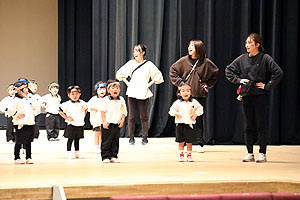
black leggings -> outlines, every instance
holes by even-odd
[[[69,139],[68,138],[67,145],[67,151],[71,151],[71,148],[73,141],[74,140],[74,143],[75,151],[79,151],[79,138],[74,139]]]
[[[22,144],[15,144],[14,151],[15,160],[20,159],[20,151],[22,147]],[[26,147],[25,150],[26,148],[26,160],[29,159],[31,159],[31,142],[29,142],[29,143],[25,145],[23,143],[23,148]]]

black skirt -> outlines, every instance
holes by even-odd
[[[19,130],[17,125],[14,126],[16,131],[15,133],[16,135],[16,144],[27,144],[33,141],[34,133],[34,125],[25,125],[20,129]]]
[[[67,125],[67,128],[66,126],[64,134],[63,136],[69,139],[75,139],[84,138],[84,126],[79,126]]]

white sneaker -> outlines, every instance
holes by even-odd
[[[194,162],[190,153],[189,155],[188,153],[187,158],[187,162]]]
[[[242,161],[245,162],[254,162],[255,161],[254,154],[252,153],[253,154],[249,153],[244,156]]]
[[[33,163],[32,158],[31,160],[30,158],[26,160],[26,164],[34,164],[34,161]]]
[[[20,164],[25,164],[25,162],[23,160],[19,159],[15,160],[15,163],[13,163],[17,165]]]
[[[204,148],[199,145],[197,147],[197,152],[200,153],[204,153]]]
[[[75,151],[75,158],[78,159],[83,159],[84,157],[78,152],[80,151]]]
[[[101,162],[106,163],[110,163],[110,160],[109,159],[105,159]]]
[[[70,159],[74,159],[75,158],[71,151],[68,151],[67,154],[67,158]]]
[[[180,153],[179,160],[179,162],[184,162],[185,156],[184,158],[184,153]]]
[[[259,163],[267,162],[266,155],[262,153],[259,153],[257,158],[256,162]]]
[[[120,163],[120,161],[116,158],[111,158],[110,161],[112,163]]]

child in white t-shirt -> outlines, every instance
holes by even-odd
[[[171,107],[169,113],[171,116],[175,116],[176,130],[176,140],[179,144],[179,151],[180,153],[179,158],[179,162],[184,162],[184,144],[186,141],[187,147],[187,162],[194,162],[191,155],[192,151],[192,144],[196,138],[195,125],[197,117],[203,114],[203,108],[199,102],[191,97],[191,88],[188,84],[184,84],[179,87],[177,92],[178,100],[175,101]]]
[[[45,119],[45,123],[47,135],[47,139],[50,141],[58,141],[59,132],[60,128],[59,109],[60,108],[61,98],[59,94],[58,95],[59,89],[59,84],[55,82],[51,82],[48,86],[49,94],[44,95],[42,98],[42,104],[45,109],[46,114]]]
[[[100,109],[103,122],[101,150],[102,162],[107,163],[111,162],[114,163],[119,162],[118,160],[119,144],[120,130],[124,123],[125,119],[127,115],[127,110],[125,101],[123,97],[119,96],[120,90],[120,85],[119,81],[115,80],[109,80],[107,83],[107,91],[109,94],[108,96],[104,97],[103,102]]]
[[[8,116],[12,116],[13,120],[12,120],[15,130],[15,149],[14,147],[15,164],[24,164],[25,162],[21,160],[20,155],[20,151],[22,147],[26,149],[26,164],[33,164],[31,157],[31,142],[33,141],[35,120],[34,119],[34,111],[33,106],[29,98],[28,87],[28,79],[19,79],[14,85],[16,92],[15,96],[8,106],[7,112]]]
[[[39,114],[41,113],[42,99],[40,95],[38,94],[37,93],[38,85],[36,81],[34,80],[30,80],[28,84],[29,94],[29,96],[28,97],[33,106],[33,109],[35,117],[34,134],[34,138],[38,138],[40,133],[39,130]]]
[[[102,102],[104,97],[106,96],[106,83],[99,81],[94,85],[95,94],[88,102],[88,110],[90,113],[90,122],[93,127],[93,130],[95,134],[94,140],[95,146],[95,153],[99,153],[98,154],[102,151],[100,151],[101,137],[101,130],[102,120],[100,108]]]
[[[67,90],[68,96],[70,100],[61,104],[60,109],[61,109],[59,113],[65,120],[67,124],[64,135],[64,137],[68,138],[67,145],[67,158],[74,158],[71,151],[71,147],[74,140],[75,154],[75,158],[82,158],[82,157],[79,153],[79,140],[84,137],[84,127],[85,121],[84,121],[87,111],[87,107],[86,102],[82,101],[84,100],[79,99],[81,95],[81,91],[80,87],[76,85],[71,85],[73,86],[69,86]]]
[[[7,111],[9,103],[12,101],[16,92],[14,85],[15,84],[10,84],[7,89],[8,94],[9,95],[2,99],[2,101],[0,103],[0,111],[5,113],[5,117],[7,117],[7,123],[6,134],[6,138],[7,142],[12,141],[14,142],[15,140],[15,135],[12,120],[13,118],[8,116]]]

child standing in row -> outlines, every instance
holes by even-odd
[[[95,153],[99,153],[98,154],[102,151],[100,151],[101,137],[101,130],[102,120],[100,108],[103,99],[106,95],[106,85],[104,82],[100,81],[96,83],[94,87],[95,93],[95,95],[89,100],[88,105],[88,110],[90,113],[90,122],[93,127],[93,130],[95,134],[94,140],[95,146]]]
[[[48,141],[58,141],[59,132],[60,128],[59,109],[61,98],[59,94],[58,95],[59,90],[59,86],[60,85],[55,82],[53,82],[48,85],[49,94],[44,95],[42,98],[43,103],[43,107],[45,107],[46,115],[45,119],[45,123]]]
[[[67,90],[68,96],[70,100],[61,104],[59,113],[65,120],[67,124],[64,135],[64,137],[68,138],[67,145],[67,158],[82,158],[82,157],[79,153],[79,142],[80,138],[84,138],[84,126],[85,122],[84,119],[87,112],[87,107],[86,102],[82,101],[84,100],[79,99],[81,95],[81,90],[79,86],[75,85],[71,86],[69,86]],[[73,142],[74,140],[75,153],[75,157],[72,155],[71,148]]]
[[[12,116],[13,118],[12,122],[16,131],[15,133],[16,135],[15,139],[14,156],[15,164],[24,164],[25,162],[21,160],[20,155],[20,149],[24,146],[26,150],[26,164],[33,164],[31,157],[31,142],[33,141],[34,133],[34,125],[35,125],[33,105],[30,102],[28,95],[28,80],[24,79],[19,79],[14,85],[17,92],[14,98],[10,103],[7,110],[8,116]]]
[[[0,111],[5,113],[5,117],[7,118],[6,138],[7,142],[12,141],[14,142],[15,140],[15,135],[12,121],[13,119],[13,118],[8,116],[7,111],[9,103],[12,101],[16,92],[14,85],[15,84],[10,84],[7,89],[8,94],[9,95],[4,98],[3,99],[0,103]]]
[[[191,88],[188,84],[184,84],[179,87],[177,92],[178,100],[175,101],[171,107],[169,113],[171,116],[175,116],[176,130],[176,142],[180,143],[178,144],[180,154],[179,157],[179,162],[184,162],[184,144],[186,141],[187,149],[187,162],[193,162],[192,155],[191,156],[192,150],[192,144],[196,139],[195,125],[197,116],[203,115],[203,108],[199,102],[191,97]]]
[[[110,94],[104,98],[101,107],[101,114],[103,122],[102,137],[101,152],[102,160],[105,164],[110,162],[114,163],[119,162],[118,159],[119,145],[120,129],[123,125],[127,114],[127,110],[125,101],[123,97],[119,96],[120,90],[120,85],[119,81],[115,80],[109,80],[107,83],[107,92]]]
[[[38,118],[40,113],[41,113],[41,109],[42,103],[41,97],[38,93],[37,95],[37,82],[34,80],[30,80],[28,84],[29,97],[28,95],[28,97],[32,104],[33,105],[35,105],[35,107],[33,107],[33,109],[35,117],[34,134],[34,138],[38,138],[40,133],[39,130],[39,122]]]

